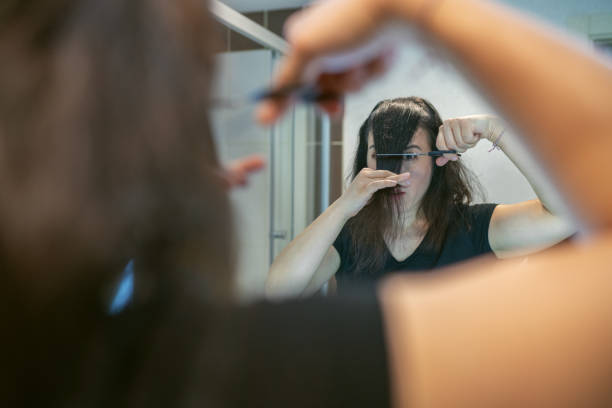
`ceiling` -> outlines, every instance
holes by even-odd
[[[245,12],[266,10],[285,9],[298,8],[311,2],[311,0],[219,0],[234,9],[241,12]]]

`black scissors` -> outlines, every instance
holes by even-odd
[[[305,103],[318,103],[328,101],[337,100],[341,99],[341,95],[335,92],[322,90],[315,85],[296,83],[273,89],[264,89],[253,93],[245,98],[234,98],[230,99],[218,98],[212,98],[212,105],[217,108],[239,109],[266,100],[274,100],[291,97],[292,96]]]
[[[268,99],[276,99],[294,96],[301,101],[309,103],[316,103],[331,100],[337,100],[340,98],[340,94],[336,92],[322,90],[317,86],[312,84],[295,83],[272,89],[268,89],[257,92],[252,96],[252,100],[256,102]]]
[[[379,157],[383,158],[387,157],[391,158],[392,157],[409,157],[422,156],[439,157],[445,154],[454,154],[458,156],[462,155],[455,150],[435,150],[437,151],[432,151],[424,153],[394,153],[376,154],[377,159]]]

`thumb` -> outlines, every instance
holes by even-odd
[[[436,164],[441,167],[445,165],[445,164],[451,160],[445,157],[440,157],[436,158]]]

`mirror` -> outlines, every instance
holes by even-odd
[[[213,116],[220,158],[225,162],[250,153],[262,153],[270,163],[265,171],[252,179],[249,188],[232,192],[237,213],[237,235],[240,241],[238,283],[240,290],[247,298],[264,295],[269,266],[287,244],[318,216],[326,206],[322,202],[321,184],[326,186],[330,204],[346,190],[357,148],[359,129],[375,105],[383,99],[412,96],[423,97],[432,103],[443,119],[483,113],[496,115],[496,111],[463,76],[460,72],[420,42],[406,41],[397,54],[391,70],[381,79],[346,99],[344,116],[327,128],[312,107],[300,106],[289,112],[279,124],[271,129],[260,128],[252,122],[253,105],[237,109],[217,108]],[[461,162],[474,173],[484,192],[484,197],[476,197],[475,203],[485,202],[512,205],[542,198],[546,203],[544,210],[563,217],[568,213],[565,205],[532,156],[515,129],[507,128],[503,131],[503,150],[495,149],[491,141],[483,140],[462,155]],[[281,52],[241,37],[234,29],[227,29],[225,48],[219,55],[218,94],[229,100],[240,100],[267,85]],[[546,4],[531,5],[533,12],[561,27],[600,46],[608,44],[584,22],[594,17],[596,8],[583,4],[581,14],[551,6]],[[546,244],[534,239],[532,249],[521,248],[515,255],[523,256],[530,251],[538,251],[571,235],[571,219],[565,224],[541,222]],[[282,23],[295,9],[244,12],[248,19],[280,35]],[[303,284],[316,292],[328,279],[317,280],[314,275]],[[317,257],[332,266],[339,261],[332,255],[319,253]],[[498,257],[512,256],[509,251],[499,251]],[[257,10],[255,3],[249,1],[248,10]],[[505,225],[500,231],[512,231],[512,225]],[[517,228],[524,219],[512,219]],[[243,3],[227,1],[231,5],[240,7]],[[502,246],[504,239],[497,237],[496,244]],[[329,157],[322,144],[331,150]],[[324,139],[327,132],[331,133],[330,140]]]

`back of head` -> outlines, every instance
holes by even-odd
[[[13,326],[12,336],[3,340],[26,354],[45,332],[49,350],[78,333],[85,333],[106,312],[104,290],[132,256],[138,259],[151,288],[165,289],[178,279],[192,279],[191,284],[177,286],[224,295],[228,294],[232,264],[229,256],[231,231],[227,198],[215,175],[218,168],[207,115],[209,86],[212,73],[212,23],[204,2],[197,0],[4,0],[0,6],[0,272],[4,321]],[[16,351],[11,361],[23,371],[29,368]],[[43,367],[50,354],[41,349],[37,366]],[[72,358],[79,353],[76,344],[62,350]]]

